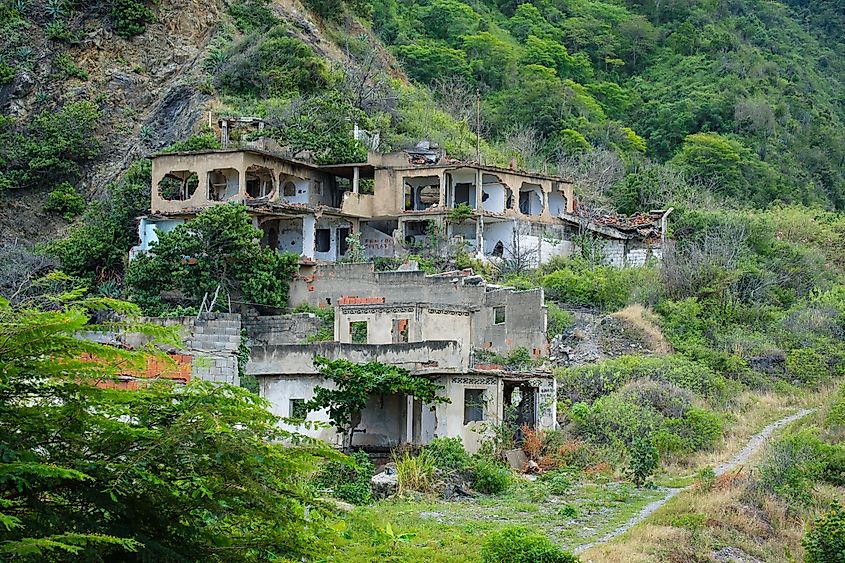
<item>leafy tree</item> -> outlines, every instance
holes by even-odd
[[[361,412],[366,406],[371,396],[378,395],[398,394],[411,396],[425,404],[449,402],[448,398],[440,396],[436,393],[443,387],[429,379],[412,375],[405,369],[377,362],[369,362],[365,364],[356,364],[344,359],[332,360],[322,357],[316,357],[314,363],[323,377],[335,383],[335,388],[316,387],[314,397],[306,403],[306,408],[310,411],[326,409],[333,425],[343,437],[344,447],[349,447],[352,442],[353,431],[361,421]]]
[[[43,207],[45,211],[58,213],[62,215],[66,220],[70,221],[84,210],[86,204],[84,197],[77,193],[75,188],[69,182],[62,182],[50,193]]]
[[[121,179],[108,187],[106,200],[89,205],[82,218],[68,233],[66,237],[46,245],[44,252],[60,260],[64,272],[92,282],[119,277],[122,273],[128,251],[137,241],[136,218],[148,211],[150,202],[151,164],[147,159],[132,164]]]
[[[411,77],[423,83],[430,83],[439,76],[451,75],[467,77],[471,74],[466,55],[463,51],[426,42],[417,44],[400,46],[396,50],[397,55],[407,68]]]
[[[333,455],[322,446],[307,441],[297,446],[282,446],[281,440],[299,440],[298,436],[282,431],[264,401],[240,388],[194,381],[185,387],[156,380],[131,391],[111,382],[119,374],[144,370],[153,348],[121,349],[78,337],[81,332],[139,332],[152,339],[151,344],[179,345],[174,333],[161,327],[139,324],[130,318],[138,313],[136,306],[102,298],[84,298],[80,289],[46,298],[50,310],[33,308],[31,301],[15,308],[0,297],[0,522],[0,552],[4,557],[54,560],[261,561],[299,558],[313,553],[324,527],[321,514],[305,479],[320,458]],[[123,320],[96,323],[95,318],[114,318],[105,311],[130,316]],[[160,356],[155,363],[168,365],[166,356]]]
[[[476,30],[480,18],[471,7],[464,3],[457,0],[433,0],[429,6],[423,10],[421,17],[428,35],[436,39],[456,42],[460,42],[460,36],[466,35]]]
[[[37,115],[29,123],[14,121],[11,117],[0,116],[0,188],[31,188],[42,184],[55,185],[63,181],[77,179],[81,171],[80,165],[91,160],[100,153],[100,141],[95,131],[100,112],[92,102],[72,102],[55,112],[45,111]]]
[[[367,151],[363,144],[353,137],[352,129],[355,122],[365,127],[369,120],[368,116],[362,111],[348,102],[338,91],[295,99],[279,107],[273,106],[268,107],[268,122],[272,128],[265,133],[274,138],[283,146],[287,146],[294,155],[307,150],[318,164],[329,164],[351,162],[361,162],[367,160]]]
[[[263,234],[261,230],[253,227],[245,206],[236,204],[223,204],[204,210],[193,219],[167,233],[161,233],[149,252],[134,259],[127,270],[126,281],[130,297],[150,314],[161,314],[166,307],[161,297],[163,291],[175,291],[181,293],[183,301],[197,307],[205,295],[213,296],[219,287],[222,291],[221,296],[234,291],[248,302],[280,309],[287,306],[288,284],[296,268],[297,257],[291,253],[281,254],[275,249],[263,248],[258,244]]]

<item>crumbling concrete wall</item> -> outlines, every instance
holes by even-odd
[[[165,326],[178,326],[180,335],[183,340],[183,346],[177,350],[167,350],[191,357],[191,377],[209,381],[239,385],[239,377],[237,365],[237,354],[241,339],[240,333],[241,323],[239,315],[226,313],[209,313],[198,317],[149,317],[141,320]],[[137,347],[145,344],[149,338],[137,335],[127,335],[122,338],[126,345]]]
[[[399,303],[416,302],[436,304],[470,305],[481,303],[485,289],[482,285],[464,285],[462,279],[426,276],[422,271],[405,271],[375,272],[373,263],[333,264],[309,266],[302,268],[290,285],[289,302],[291,308],[303,303],[319,307],[334,306],[344,296],[375,297],[384,297],[386,303]]]
[[[471,346],[505,354],[517,347],[525,347],[536,356],[546,355],[547,351],[546,336],[546,313],[542,288],[525,291],[466,284],[463,276],[427,276],[420,271],[397,272],[375,272],[372,264],[336,264],[310,267],[300,273],[291,285],[290,302],[292,307],[304,302],[317,306],[333,306],[352,296],[365,299],[379,298],[386,305],[399,305],[413,303],[427,304],[427,318],[419,319],[436,326],[438,330],[455,331],[442,334],[464,335],[467,329],[459,314],[472,314],[470,330],[471,339],[455,338]],[[373,331],[372,343],[389,341],[390,328],[385,320],[367,329]],[[505,321],[500,325],[495,324],[494,307],[505,307]],[[348,341],[348,327],[338,325],[336,333]],[[350,320],[381,321],[362,312],[362,316]],[[463,308],[474,312],[447,310],[448,306]],[[424,339],[434,337],[430,331],[418,337]],[[444,311],[436,313],[439,304]],[[416,309],[407,313],[419,314]]]
[[[308,338],[317,334],[322,327],[322,320],[314,314],[307,313],[299,314],[247,317],[242,318],[243,327],[246,331],[249,346],[258,346],[290,344],[304,344]]]
[[[548,352],[548,345],[546,336],[547,324],[546,308],[544,304],[544,293],[542,288],[523,291],[515,291],[504,289],[489,292],[485,294],[484,307],[475,314],[474,326],[478,327],[474,334],[474,347],[486,349],[499,354],[506,354],[515,348],[524,347],[535,357],[545,356]],[[497,311],[499,321],[504,313],[504,321],[497,323]]]
[[[354,344],[334,342],[325,342],[310,344],[251,347],[250,359],[246,367],[246,373],[257,376],[292,375],[314,375],[318,373],[313,363],[315,355],[333,359],[346,359],[355,363],[364,363],[375,361],[398,366],[420,374],[431,372],[460,372],[468,369],[468,355],[463,352],[459,343],[453,341],[441,340],[412,343],[388,344]]]

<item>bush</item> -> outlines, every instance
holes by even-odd
[[[199,151],[216,150],[222,148],[221,144],[214,131],[206,129],[183,140],[179,141],[161,150],[162,153],[188,152]]]
[[[485,538],[481,551],[481,557],[482,563],[576,563],[580,559],[556,547],[544,533],[519,526],[509,526],[499,531],[493,532]]]
[[[795,380],[799,381],[804,384],[814,384],[823,381],[829,377],[829,368],[823,355],[815,349],[809,348],[800,348],[792,350],[787,354],[786,363],[786,370],[788,375]]]
[[[307,44],[294,37],[289,37],[286,30],[281,26],[277,26],[262,34],[254,33],[246,37],[227,53],[227,61],[217,78],[216,85],[228,94],[257,97],[278,97],[289,98],[295,95],[313,93],[329,84],[329,73],[325,63]]]
[[[402,494],[410,491],[414,491],[424,493],[431,493],[434,487],[435,469],[435,462],[434,457],[424,450],[419,455],[415,456],[406,451],[398,455],[394,453],[393,460],[396,465],[397,473],[398,485],[397,494]]]
[[[267,6],[269,0],[245,0],[233,3],[228,6],[227,10],[234,20],[236,25],[241,32],[248,33],[254,31],[265,31],[278,23],[278,19]]]
[[[438,437],[433,439],[423,448],[433,460],[436,467],[443,470],[450,471],[459,471],[464,469],[469,465],[470,459],[464,448],[462,441],[460,437]]]
[[[637,487],[641,487],[655,471],[659,462],[659,457],[658,450],[650,439],[646,437],[638,436],[633,441],[629,450],[630,459],[628,468],[626,472]]]
[[[68,232],[66,237],[47,245],[46,252],[61,261],[62,269],[67,273],[93,282],[95,278],[110,278],[123,272],[126,254],[137,241],[136,218],[148,212],[150,201],[151,163],[147,159],[132,164],[120,180],[107,186],[108,196],[103,203],[92,203],[85,212],[84,217]]]
[[[547,335],[550,340],[556,336],[563,334],[574,322],[574,318],[572,314],[562,309],[554,303],[548,301],[547,306]]]
[[[126,39],[142,34],[145,30],[147,24],[155,22],[155,17],[152,11],[147,7],[143,1],[133,0],[112,0],[111,18],[116,34]]]
[[[550,300],[576,305],[597,306],[605,310],[619,309],[627,304],[632,287],[633,277],[630,272],[609,266],[590,266],[587,262],[579,260],[572,260],[564,263],[564,267],[544,276],[541,281],[541,285],[545,288],[547,296]]]
[[[764,487],[786,500],[806,505],[812,501],[812,492],[814,481],[823,475],[826,467],[825,454],[828,447],[818,437],[814,431],[807,429],[785,436],[774,443],[766,459],[760,468],[761,479]]]
[[[359,505],[367,504],[372,500],[371,479],[375,470],[375,466],[366,453],[362,451],[357,451],[350,454],[346,460],[331,461],[323,466],[315,479],[315,484],[319,487],[331,489],[335,497],[349,503]]]
[[[627,356],[599,363],[560,370],[556,372],[558,383],[558,398],[577,402],[592,402],[601,396],[616,390],[634,379],[651,379],[670,383],[704,397],[715,404],[723,404],[738,391],[738,384],[730,381],[701,363],[691,361],[681,356],[674,355],[665,357],[653,357]]]
[[[27,122],[15,122],[11,118],[0,116],[0,188],[27,188],[43,185],[56,185],[63,181],[73,181],[79,177],[81,170],[80,165],[96,157],[100,151],[100,142],[96,132],[97,123],[101,116],[99,109],[90,101],[66,103],[59,111],[44,111]]]
[[[478,457],[472,461],[471,467],[473,478],[473,488],[478,491],[485,494],[498,494],[507,490],[513,482],[513,476],[511,470],[501,464],[486,458]]]
[[[817,519],[812,527],[806,534],[802,541],[805,552],[805,563],[842,563],[845,559],[845,511],[838,502],[834,501],[827,512]]]
[[[75,188],[69,182],[63,182],[48,194],[48,198],[43,207],[45,211],[61,214],[68,222],[81,213],[85,209],[86,203],[84,198],[76,192]]]

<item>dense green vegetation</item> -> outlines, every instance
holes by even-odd
[[[237,561],[293,560],[316,553],[328,529],[308,478],[322,457],[336,457],[327,446],[314,442],[282,447],[280,440],[300,442],[300,437],[281,430],[264,401],[243,389],[198,381],[185,386],[156,381],[132,390],[118,386],[116,376],[144,368],[152,348],[131,351],[78,338],[78,332],[121,330],[149,335],[153,344],[179,345],[176,334],[160,327],[142,325],[132,320],[139,312],[136,306],[104,298],[85,298],[82,288],[59,294],[36,294],[14,306],[0,297],[0,547],[3,558],[32,561],[180,560]],[[124,321],[97,322],[109,312],[123,314]],[[159,353],[157,361],[166,362],[167,357]]]
[[[669,161],[707,182],[718,194],[761,205],[776,200],[823,204],[840,208],[845,204],[843,125],[845,110],[840,94],[845,70],[841,16],[823,17],[837,9],[829,2],[819,14],[802,2],[772,3],[755,0],[734,1],[708,0],[680,3],[587,0],[572,2],[537,0],[532,2],[436,0],[413,2],[373,0],[373,28],[392,48],[413,79],[435,86],[444,79],[451,94],[463,83],[482,90],[484,119],[494,137],[504,138],[515,128],[529,127],[539,140],[541,158],[554,162],[558,157],[601,147],[613,150],[625,157],[630,171],[637,174],[639,153],[660,161]]]
[[[140,305],[147,314],[161,314],[176,306],[198,308],[205,299],[208,306],[215,297],[220,299],[219,307],[228,308],[230,299],[269,308],[273,311],[286,310],[288,284],[297,266],[298,257],[289,253],[281,254],[277,250],[259,246],[263,232],[252,225],[245,206],[233,204],[214,206],[201,212],[196,217],[166,233],[161,233],[151,252],[138,256],[130,263],[126,273],[126,283],[131,300]],[[178,294],[166,304],[162,296],[174,292]]]

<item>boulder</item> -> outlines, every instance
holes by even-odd
[[[386,498],[395,494],[398,488],[398,476],[396,470],[395,464],[389,463],[384,466],[382,471],[371,478],[372,491],[374,498],[379,499]]]

